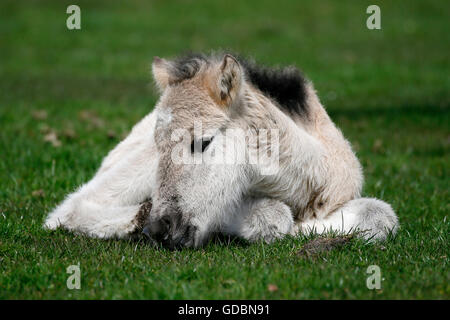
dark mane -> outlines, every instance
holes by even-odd
[[[258,65],[254,62],[239,57],[239,62],[243,67],[246,73],[247,79],[249,81],[262,92],[277,102],[280,107],[292,115],[297,114],[303,117],[308,117],[308,110],[306,102],[306,86],[307,80],[299,70],[295,67],[275,68],[270,68]]]
[[[271,68],[258,65],[253,61],[240,56],[234,55],[244,69],[247,80],[267,96],[276,101],[280,108],[292,115],[296,114],[306,118],[309,114],[306,100],[306,86],[307,80],[299,70],[295,67],[275,68]],[[173,62],[173,71],[176,78],[180,81],[191,78],[198,72],[203,63],[208,63],[212,60],[216,59],[222,55],[209,56],[197,53],[191,53],[177,58]]]

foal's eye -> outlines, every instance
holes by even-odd
[[[191,144],[191,153],[194,153],[195,151],[200,149],[199,147],[201,144],[201,152],[203,153],[207,148],[213,139],[215,137],[211,137],[205,138],[205,137],[200,140],[196,140],[194,139]],[[195,146],[197,145],[198,147]]]

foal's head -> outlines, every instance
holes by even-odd
[[[277,150],[259,138],[255,142],[254,135],[247,136],[245,130],[252,127],[246,119],[254,117],[264,122],[265,114],[249,115],[253,110],[243,110],[249,106],[247,94],[249,90],[254,90],[244,66],[233,56],[226,54],[218,56],[207,57],[202,55],[193,55],[172,61],[155,58],[152,67],[154,77],[161,94],[160,100],[155,108],[157,116],[154,138],[158,149],[159,161],[156,184],[152,195],[153,207],[143,231],[153,240],[169,247],[194,247],[202,245],[211,233],[219,228],[234,214],[254,182],[261,178],[261,162],[249,163],[249,144],[256,150],[269,150],[273,155]],[[265,138],[277,138],[273,132],[266,132]],[[296,94],[301,89],[297,86]]]

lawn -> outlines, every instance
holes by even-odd
[[[0,299],[210,299],[450,299],[449,186],[450,162],[450,38],[448,18],[449,1],[380,1],[382,30],[368,30],[366,8],[374,1],[208,1],[154,1],[144,4],[138,1],[77,1],[81,9],[81,30],[66,29],[66,9],[70,1],[13,1],[1,0],[0,10]],[[69,193],[92,177],[106,153],[121,140],[138,120],[151,111],[157,99],[149,69],[152,56],[173,56],[187,50],[208,51],[227,47],[269,65],[297,65],[313,81],[328,112],[352,143],[364,167],[366,179],[363,195],[381,198],[392,204],[400,219],[401,229],[395,238],[379,245],[355,241],[343,248],[309,257],[296,255],[308,238],[288,238],[270,245],[225,240],[212,242],[203,249],[174,251],[153,248],[142,241],[94,240],[63,231],[49,232],[42,229],[43,217]],[[365,284],[369,265],[379,265],[383,279],[380,290],[369,290]],[[66,267],[79,263],[81,270],[81,290],[68,290]]]

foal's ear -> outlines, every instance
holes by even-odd
[[[152,65],[152,73],[155,81],[160,92],[164,91],[165,88],[169,85],[170,79],[170,72],[169,74],[170,63],[164,59],[158,57],[154,57]]]
[[[230,104],[239,94],[243,76],[241,67],[237,59],[230,55],[226,54],[223,59],[220,65],[217,79],[218,97],[222,103]]]

